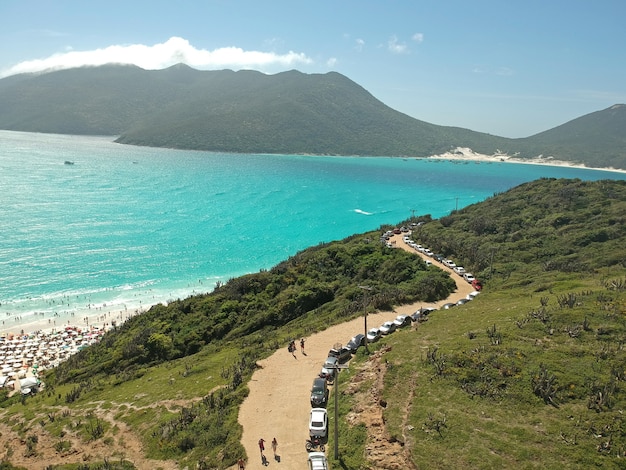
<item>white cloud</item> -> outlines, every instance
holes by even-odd
[[[495,75],[506,76],[510,76],[514,75],[514,70],[510,68],[502,66],[497,69],[495,73],[497,74]]]
[[[356,42],[356,50],[360,52],[363,48],[365,44],[365,42],[363,39],[357,38],[355,42]]]
[[[396,54],[402,54],[410,52],[406,44],[404,43],[399,42],[398,38],[394,35],[389,40],[387,44],[388,50],[393,53]]]
[[[334,57],[332,57],[327,60],[326,65],[330,68],[334,68],[336,65],[338,61],[338,59]]]
[[[422,43],[424,39],[424,37],[423,33],[416,33],[412,36],[412,40],[418,43]]]
[[[263,71],[270,69],[286,70],[299,64],[310,65],[313,61],[304,54],[291,51],[285,54],[256,51],[248,51],[235,47],[225,47],[210,51],[196,48],[183,38],[173,37],[165,42],[149,46],[139,44],[129,45],[116,45],[90,51],[70,51],[53,55],[47,58],[21,62],[0,73],[0,78],[20,73],[24,73],[64,69],[85,66],[97,66],[110,63],[133,64],[145,69],[153,70],[165,68],[181,62],[198,69],[255,69]]]

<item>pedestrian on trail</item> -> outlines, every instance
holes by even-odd
[[[301,338],[300,342],[301,350],[302,354],[304,354],[304,346],[305,342],[304,338]]]
[[[240,457],[237,463],[238,463],[238,470],[245,470],[245,461],[241,458]]]
[[[278,442],[277,444],[277,439],[274,437],[271,444],[274,456],[276,456],[277,448]]]
[[[263,453],[265,449],[264,445],[264,441],[265,442],[263,438],[259,439],[258,443],[261,453]]]

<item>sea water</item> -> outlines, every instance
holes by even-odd
[[[528,181],[543,177],[592,179],[626,179],[621,173],[560,167],[502,163],[481,163],[403,158],[233,154],[126,146],[114,143],[112,137],[67,136],[0,131],[0,331],[14,331],[32,322],[58,326],[69,323],[78,325],[102,311],[101,320],[114,313],[120,317],[148,306],[212,290],[217,282],[271,267],[307,247],[393,224],[415,215],[429,214],[436,218]]]

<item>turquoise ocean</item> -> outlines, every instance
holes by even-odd
[[[482,163],[376,157],[327,157],[317,156],[230,154],[126,146],[114,143],[112,137],[68,136],[0,131],[0,332],[15,331],[34,322],[58,326],[69,323],[79,325],[89,316],[121,315],[158,303],[212,290],[216,282],[271,267],[306,247],[394,224],[413,215],[430,214],[437,218],[520,184],[543,177],[596,179],[626,179],[625,173],[560,167],[506,163]]]

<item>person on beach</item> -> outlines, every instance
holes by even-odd
[[[263,438],[260,438],[258,442],[258,443],[261,453],[263,453],[265,449],[264,445],[264,441],[265,442]]]
[[[277,448],[278,442],[277,444],[277,439],[274,437],[271,444],[274,456],[275,458],[276,456]]]
[[[238,463],[238,470],[245,470],[245,461],[241,458],[240,457],[237,463]]]
[[[300,342],[301,350],[302,354],[306,354],[304,352],[304,346],[305,342],[304,338],[301,338]]]

